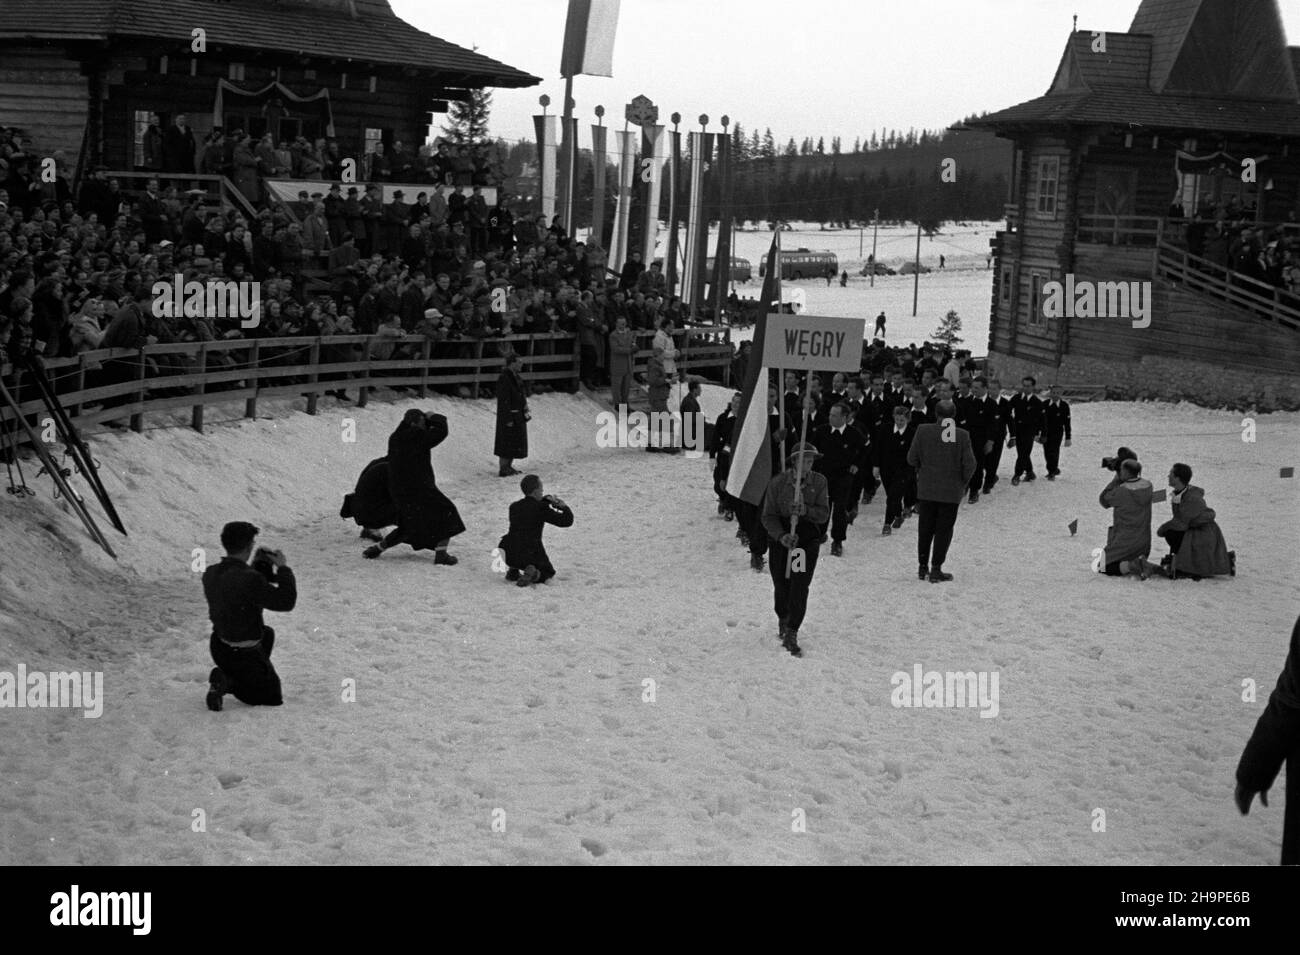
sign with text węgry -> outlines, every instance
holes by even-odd
[[[780,314],[768,314],[762,363],[769,368],[814,370],[819,371],[860,371],[866,319]]]

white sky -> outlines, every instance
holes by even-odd
[[[682,0],[623,0],[614,55],[614,78],[577,76],[573,90],[585,145],[597,103],[606,106],[605,124],[621,128],[624,103],[642,92],[658,104],[662,123],[676,110],[683,115],[683,128],[696,128],[699,114],[708,113],[713,131],[724,113],[748,129],[771,127],[780,144],[809,137],[842,135],[846,152],[856,136],[868,137],[874,128],[942,128],[970,113],[1001,109],[1043,94],[1052,80],[1076,12],[1080,29],[1126,31],[1140,0]],[[568,0],[390,0],[395,13],[421,29],[543,78],[538,88],[495,91],[491,132],[509,139],[531,138],[539,94],[551,95],[551,112],[560,112],[564,86],[558,72]],[[1300,45],[1300,0],[1281,2],[1289,45]]]

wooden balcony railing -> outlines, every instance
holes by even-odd
[[[1211,296],[1236,307],[1251,311],[1274,324],[1300,332],[1300,299],[1279,288],[1256,280],[1163,242],[1158,248],[1156,258],[1156,274],[1200,294]]]
[[[433,342],[422,336],[355,335],[307,338],[240,339],[148,345],[140,349],[108,349],[85,352],[71,358],[46,359],[44,364],[61,402],[82,428],[129,417],[132,430],[143,431],[145,415],[191,409],[191,427],[202,432],[206,406],[244,400],[246,417],[256,417],[258,399],[307,397],[307,414],[316,414],[319,398],[326,390],[357,389],[357,406],[364,407],[373,388],[414,388],[422,398],[433,388],[466,386],[475,397],[481,387],[493,384],[504,365],[502,349],[507,346],[522,355],[524,380],[576,388],[580,371],[580,344],[574,335],[561,333]],[[729,328],[689,328],[677,332],[678,367],[728,385],[733,354]],[[46,413],[34,386],[23,386],[21,374],[15,374],[11,387],[23,415]],[[634,357],[634,371],[644,372],[654,332],[637,331],[639,350]],[[0,428],[8,415],[0,409]]]
[[[1081,243],[1093,244],[1155,246],[1159,244],[1164,229],[1165,221],[1163,217],[1080,215],[1075,239]]]

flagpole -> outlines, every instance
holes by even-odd
[[[781,461],[783,468],[786,460],[785,446],[784,379],[784,370],[778,367],[778,397],[779,429],[782,434],[780,442]],[[777,249],[776,262],[772,265],[777,271],[772,281],[777,291],[776,312],[780,313],[781,309],[782,289],[780,278],[781,273],[780,222],[775,222],[776,229],[775,238]],[[773,303],[764,303],[765,309],[770,309]]]
[[[573,207],[574,203],[573,188],[576,143],[571,129],[574,109],[573,90],[573,76],[568,74],[565,78],[565,97],[562,118],[561,153],[561,182],[562,194],[561,223],[566,235],[572,236]]]
[[[917,241],[915,263],[914,286],[914,292],[913,317],[917,316],[917,311],[919,292],[920,257],[921,237],[921,226],[918,215],[917,232]]]
[[[874,289],[874,278],[876,267],[877,244],[878,234],[878,223],[879,211],[877,207],[874,214],[873,223],[873,251],[870,266],[870,286]]]
[[[800,412],[802,418],[800,446],[806,441],[809,412],[804,408],[802,398]],[[801,491],[802,466],[797,462],[794,497],[794,502],[802,502]],[[787,548],[786,578],[790,579],[792,572],[792,548]],[[797,525],[798,517],[793,511],[792,506],[791,523],[791,534],[797,536]],[[801,461],[803,455],[799,455]]]

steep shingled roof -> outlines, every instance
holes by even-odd
[[[1143,0],[1129,33],[1107,33],[1107,53],[1093,53],[1091,31],[1072,33],[1048,94],[981,118],[971,125],[991,127],[1075,124],[1124,124],[1166,129],[1200,129],[1231,133],[1261,133],[1300,138],[1300,51],[1286,47],[1276,0]]]
[[[261,49],[378,64],[399,65],[463,75],[467,86],[524,87],[539,84],[540,79],[498,61],[423,32],[395,16],[387,0],[355,0],[356,18],[349,14],[346,3],[268,0],[1,0],[0,5],[0,39],[30,37],[60,40],[126,38],[159,39],[160,54],[174,45],[177,53],[188,54],[192,29],[204,28],[209,45]]]

